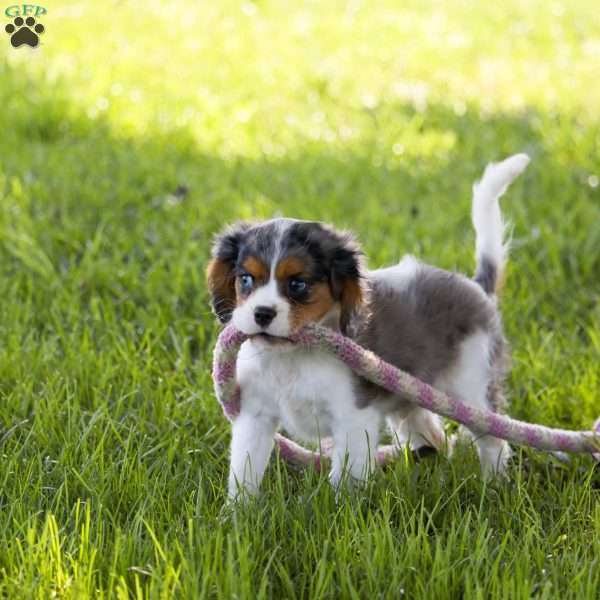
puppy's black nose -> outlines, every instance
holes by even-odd
[[[266,306],[259,306],[255,308],[254,314],[255,322],[262,327],[266,327],[270,324],[277,314],[276,310],[270,307]]]

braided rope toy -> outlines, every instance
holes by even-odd
[[[468,405],[437,390],[418,379],[386,362],[372,352],[362,347],[350,339],[332,330],[316,325],[309,325],[289,338],[294,343],[307,348],[324,350],[335,355],[360,376],[393,393],[400,394],[423,408],[458,422],[480,435],[488,434],[516,444],[547,451],[559,451],[573,453],[590,453],[600,463],[600,417],[595,423],[592,431],[572,431],[523,422],[502,414]],[[214,350],[213,377],[215,392],[228,419],[233,420],[240,412],[240,390],[236,380],[236,360],[241,344],[250,337],[229,325],[221,332]],[[322,448],[322,452],[315,452],[305,448],[280,434],[275,434],[275,442],[281,456],[291,462],[302,466],[312,464],[320,470],[322,457],[328,458],[331,448]],[[391,461],[399,451],[398,446],[379,446],[376,457],[378,464],[383,465]]]

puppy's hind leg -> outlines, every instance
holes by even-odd
[[[490,334],[480,330],[464,340],[462,346],[458,360],[452,369],[436,382],[434,386],[469,405],[488,410],[496,410],[501,407],[500,389],[494,379],[495,375],[494,366],[490,363],[491,358],[490,349],[491,339]],[[511,455],[510,446],[506,441],[489,435],[484,435],[466,430],[474,441],[479,455],[483,476],[505,474],[507,463]]]
[[[386,418],[393,437],[393,443],[399,447],[406,445],[413,451],[426,447],[431,447],[441,452],[445,447],[445,434],[441,418],[437,415],[425,409],[418,407],[414,407],[409,410],[408,414],[392,413]]]
[[[488,435],[479,435],[473,432],[469,432],[475,442],[480,460],[482,472],[485,477],[497,475],[506,476],[507,466],[509,460],[512,455],[512,451],[507,441]],[[483,400],[475,403],[483,408],[492,409],[496,403],[493,396],[496,392],[488,387],[481,395]]]

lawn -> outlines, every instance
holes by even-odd
[[[597,598],[600,587],[600,474],[586,457],[565,465],[548,455],[519,450],[507,481],[482,482],[474,452],[467,448],[454,459],[405,457],[375,476],[364,492],[335,499],[324,473],[299,472],[273,457],[260,497],[234,514],[225,508],[229,428],[214,397],[210,375],[211,352],[219,330],[208,306],[204,274],[212,235],[232,219],[285,215],[331,222],[355,230],[373,267],[391,263],[407,251],[445,268],[472,272],[474,236],[469,222],[470,186],[487,161],[525,150],[533,162],[502,202],[513,225],[513,249],[501,303],[514,366],[508,382],[512,414],[520,418],[562,427],[587,428],[600,413],[600,15],[594,0],[475,3],[466,0],[351,2],[56,2],[48,2],[41,47],[13,49],[3,31],[0,59],[0,598],[23,598]]]

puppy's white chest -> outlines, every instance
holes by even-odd
[[[246,342],[242,347],[237,361],[238,377],[242,392],[242,408],[257,415],[271,416],[279,421],[288,432],[304,439],[314,440],[331,435],[332,419],[343,410],[343,403],[353,403],[351,374],[343,364],[329,354],[286,346],[268,346],[264,343]]]

